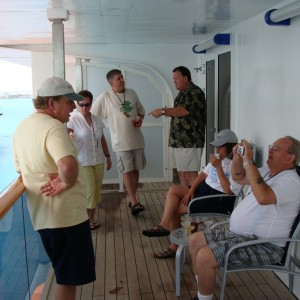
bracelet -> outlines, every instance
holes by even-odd
[[[255,165],[255,161],[254,163],[253,159],[250,159],[250,160],[243,162],[243,165],[244,169],[250,164],[251,164]]]
[[[110,154],[104,156],[107,157],[105,158],[110,157]]]

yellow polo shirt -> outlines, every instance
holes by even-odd
[[[77,151],[75,146],[69,137],[65,125],[59,121],[45,114],[35,112],[19,124],[15,132],[13,139],[13,152],[14,162],[16,170],[22,174],[23,181],[26,188],[28,206],[34,229],[36,230],[48,228],[59,228],[73,226],[83,222],[88,219],[86,208],[86,192],[82,175],[81,167],[79,167],[79,175],[76,184],[71,188],[54,197],[48,197],[43,195],[40,191],[40,187],[48,181],[48,173],[58,174],[58,169],[56,165],[57,161],[64,157],[71,155],[77,159]]]

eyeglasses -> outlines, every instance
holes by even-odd
[[[79,103],[77,104],[81,107],[87,107],[91,106],[91,103]]]
[[[286,151],[287,153],[294,154],[289,151],[284,149],[283,149],[276,145],[270,145],[269,144],[268,149],[273,151],[276,152],[281,151],[279,150]]]

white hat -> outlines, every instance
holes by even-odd
[[[54,96],[66,96],[69,100],[80,101],[84,100],[84,97],[83,97],[75,92],[71,84],[64,80],[64,79],[57,77],[52,77],[47,79],[41,84],[41,85],[37,92],[38,97],[39,96],[45,97]]]
[[[238,139],[235,133],[232,131],[228,129],[223,129],[225,130],[222,130],[217,134],[216,139],[212,142],[210,144],[216,147],[218,147],[228,143],[237,143],[238,141]]]

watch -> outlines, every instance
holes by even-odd
[[[244,169],[250,164],[254,164],[255,166],[255,163],[253,159],[250,159],[250,160],[243,162],[243,165]]]
[[[165,115],[166,113],[165,109],[162,108],[160,112],[161,112],[161,115]]]

